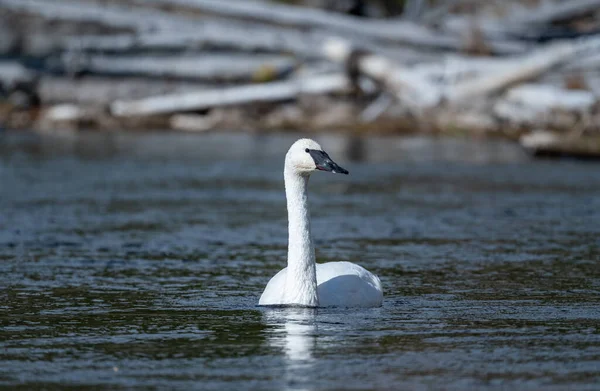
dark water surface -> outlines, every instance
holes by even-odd
[[[284,153],[297,136],[130,134],[41,136],[0,134],[0,384],[8,389],[60,388],[228,390],[255,389],[291,390],[376,389],[489,389],[600,390],[600,165],[592,163],[532,161],[511,144],[444,140],[380,138],[367,141],[330,136],[318,138],[332,157],[351,171],[349,176],[315,173],[310,183],[313,224],[319,262],[344,260],[358,262],[380,276],[385,290],[384,306],[376,309],[266,309],[255,306],[267,280],[285,265],[287,232],[282,175]]]

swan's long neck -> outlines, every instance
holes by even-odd
[[[318,306],[317,286],[315,256],[310,227],[310,216],[308,206],[307,188],[309,175],[301,175],[286,167],[284,171],[288,216],[289,231],[288,254],[288,263],[284,299],[286,304],[294,304],[306,306]]]

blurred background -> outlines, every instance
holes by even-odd
[[[268,131],[297,130],[332,130],[363,133],[416,133],[500,136],[519,141],[534,153],[591,156],[599,155],[597,98],[600,91],[599,64],[600,2],[589,0],[527,0],[489,1],[465,0],[329,0],[283,1],[234,0],[225,2],[214,0],[72,0],[68,1],[2,0],[0,4],[0,126],[5,128],[46,130],[67,129],[115,130],[120,129],[172,129],[195,132],[217,129]]]
[[[596,158],[600,157],[600,0],[316,0],[294,1],[238,0],[0,0],[0,388],[15,390],[55,389],[320,390],[506,390],[594,390],[600,382],[600,177]],[[269,279],[286,265],[288,237],[282,162],[289,147],[298,137],[313,137],[350,176],[316,173],[310,179],[311,224],[318,262],[352,261],[380,276],[384,291],[383,307],[370,309],[264,309],[256,304]]]

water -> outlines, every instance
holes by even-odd
[[[331,157],[350,170],[350,176],[316,173],[309,184],[318,261],[344,260],[358,262],[381,277],[385,292],[384,306],[376,309],[266,309],[255,306],[267,280],[286,264],[286,219],[282,177],[283,155],[296,136],[136,134],[66,134],[59,137],[5,134],[0,136],[0,382],[6,389],[208,389],[332,390],[337,389],[514,389],[573,390],[598,389],[600,381],[600,166],[592,163],[532,161],[512,144],[458,140],[320,137]]]

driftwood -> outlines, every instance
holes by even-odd
[[[194,132],[201,132],[213,129],[221,122],[224,116],[222,112],[217,111],[214,115],[212,112],[207,115],[189,114],[179,114],[173,115],[170,119],[170,124],[173,129]]]
[[[102,48],[123,51],[137,49],[167,48],[186,49],[190,47],[214,46],[241,48],[247,50],[264,50],[295,53],[307,56],[312,52],[311,48],[322,38],[292,30],[253,23],[239,22],[216,18],[206,18],[198,19],[176,15],[161,11],[148,9],[114,6],[102,6],[72,1],[48,2],[41,0],[0,0],[0,7],[8,10],[27,12],[42,16],[50,20],[60,20],[81,23],[96,23],[112,28],[116,31],[128,31],[136,34],[96,37],[73,37],[64,42],[65,49],[83,49]]]
[[[437,23],[442,19],[448,16],[452,7],[456,6],[457,4],[466,5],[473,5],[479,3],[481,3],[486,0],[445,0],[440,2],[437,6],[425,11],[419,19],[423,22],[427,24],[433,24]]]
[[[561,46],[548,51],[519,60],[513,60],[512,66],[504,67],[501,72],[485,73],[478,77],[455,84],[448,88],[434,82],[429,76],[418,70],[401,66],[383,57],[373,54],[359,55],[356,61],[356,66],[361,73],[378,81],[402,102],[417,110],[431,108],[445,101],[451,104],[457,104],[477,96],[484,96],[500,90],[520,80],[527,80],[537,76],[575,52],[570,46]],[[330,59],[345,62],[351,61],[353,52],[349,43],[341,40],[332,40],[325,45],[325,51]]]
[[[79,51],[124,53],[136,51],[183,51],[213,49],[239,50],[245,52],[258,52],[289,53],[307,59],[315,56],[314,46],[319,42],[318,37],[294,31],[289,31],[270,27],[251,29],[228,23],[209,22],[205,22],[195,31],[169,31],[145,32],[134,34],[117,34],[106,36],[67,37],[62,44],[63,49],[71,51]]]
[[[0,92],[8,93],[22,85],[28,85],[34,83],[35,79],[35,74],[27,69],[18,62],[10,61],[8,62],[0,62]]]
[[[283,53],[293,55],[304,61],[318,61],[323,60],[323,54],[318,49],[330,36],[317,32],[303,32],[265,26],[252,29],[243,28],[233,24],[210,21],[202,24],[199,31],[164,31],[103,35],[71,36],[63,38],[59,48],[63,50],[76,53],[82,52],[99,53],[123,53],[151,51],[164,51],[171,54],[178,51],[226,50],[230,51],[235,50],[249,54],[260,53]],[[424,52],[414,48],[370,43],[363,40],[357,40],[352,43],[379,54],[404,63],[413,63],[436,60],[437,54]]]
[[[264,55],[256,55],[249,57],[243,54],[229,53],[189,56],[110,56],[98,55],[78,56],[74,58],[67,53],[61,60],[62,68],[74,73],[85,72],[101,75],[130,76],[134,75],[155,77],[180,78],[211,81],[223,81],[228,82],[257,80],[261,81],[277,79],[291,72],[295,66],[295,60],[286,56]]]
[[[485,96],[499,91],[515,83],[530,80],[537,77],[554,66],[564,61],[575,54],[575,50],[572,46],[566,45],[559,45],[519,60],[515,60],[513,65],[502,71],[492,74],[486,74],[472,80],[457,84],[454,88],[446,92],[445,97],[449,102],[456,103],[460,103],[479,96]]]
[[[316,9],[304,8],[293,6],[254,1],[250,2],[244,1],[232,1],[226,2],[218,0],[150,0],[143,3],[174,4],[193,8],[201,11],[229,17],[254,20],[276,24],[283,24],[296,27],[305,27],[319,28],[354,35],[357,31],[372,38],[400,41],[404,43],[429,45],[435,47],[455,47],[458,43],[450,37],[437,37],[429,30],[413,23],[395,21],[391,22],[366,20]]]
[[[186,93],[192,91],[208,88],[208,85],[189,81],[122,77],[118,78],[91,76],[87,76],[75,79],[66,77],[53,76],[41,78],[38,85],[38,91],[41,102],[47,104],[67,103],[76,102],[81,105],[107,106],[116,100],[131,99],[139,99],[158,95]]]
[[[160,11],[139,8],[134,10],[130,7],[114,6],[101,6],[91,3],[72,1],[54,1],[50,2],[43,0],[0,0],[0,7],[7,10],[31,13],[42,16],[49,20],[60,20],[81,23],[96,23],[117,29],[140,31],[158,30],[171,27],[186,28],[194,28],[193,19],[173,15]]]
[[[544,30],[553,23],[568,21],[578,17],[588,15],[600,9],[600,0],[575,0],[552,3],[545,3],[541,6],[534,9],[521,7],[517,11],[510,12],[501,18],[482,17],[474,18],[465,15],[451,16],[446,15],[442,23],[444,30],[450,33],[465,36],[476,31],[485,38],[485,43],[494,42],[502,42],[506,40],[510,43],[514,43],[515,38],[522,37],[534,40],[540,37]]]
[[[537,84],[523,84],[511,89],[506,93],[505,100],[517,105],[528,106],[534,111],[545,112],[552,110],[556,110],[574,112],[582,114],[589,111],[596,102],[596,98],[591,92],[582,90],[568,90],[547,85]]]
[[[162,49],[167,50],[183,50],[211,48],[288,53],[294,54],[304,59],[320,58],[321,53],[316,49],[331,34],[321,29],[305,31],[245,21],[235,21],[214,17],[194,18],[180,16],[157,10],[116,6],[101,6],[94,4],[84,4],[75,1],[47,2],[43,0],[0,0],[0,8],[16,11],[26,12],[42,16],[50,20],[59,20],[77,23],[95,23],[114,29],[116,34],[105,36],[66,37],[61,45],[62,49],[70,51],[98,51],[121,52]],[[408,61],[416,57],[415,53],[402,48],[392,47],[365,38],[355,33],[352,44]],[[419,36],[419,27],[416,26],[415,34]]]
[[[543,130],[539,130],[529,134],[525,135],[520,138],[520,142],[522,146],[536,156],[549,157],[570,157],[582,159],[600,159],[600,137],[596,136],[591,136],[563,135],[553,132]]]
[[[578,128],[583,129],[588,128],[592,121],[591,112],[597,100],[592,92],[580,90],[568,90],[553,86],[537,84],[524,84],[511,89],[494,104],[494,114],[510,124],[518,126],[541,127],[574,129]]]
[[[354,51],[350,43],[340,39],[332,39],[324,44],[323,49],[326,56],[334,61],[348,63],[362,74],[374,79],[401,102],[417,109],[436,106],[439,102],[441,97],[439,88],[430,82],[420,74],[409,68],[405,67],[386,58],[375,54],[363,54]]]
[[[222,88],[182,94],[159,96],[133,101],[117,101],[111,105],[111,112],[117,116],[130,116],[151,115],[198,110],[222,106],[245,104],[255,102],[274,102],[294,99],[303,94],[323,94],[348,91],[349,84],[344,75],[336,75],[315,76],[311,78]]]
[[[399,49],[386,50],[384,42],[374,42],[374,37],[394,43],[404,43],[435,48],[444,48],[460,50],[464,46],[461,39],[451,37],[437,36],[431,31],[419,25],[390,23],[382,31],[379,22],[373,22],[372,34],[366,33],[356,21],[347,26],[347,30],[333,30],[323,21],[309,32],[246,21],[234,21],[215,17],[194,18],[177,15],[158,10],[117,6],[100,6],[92,3],[84,4],[75,1],[47,2],[43,0],[0,0],[0,7],[13,11],[27,12],[42,16],[50,20],[59,20],[80,23],[96,23],[122,32],[128,31],[134,34],[111,37],[85,37],[68,39],[65,44],[66,49],[91,49],[95,47],[118,51],[159,48],[176,49],[200,48],[208,46],[293,53],[308,58],[313,57],[315,52],[314,48],[334,32],[339,32],[352,39],[354,45],[368,48],[381,53],[390,54]],[[522,51],[522,47],[516,48],[506,48],[506,52]],[[398,57],[407,58],[403,53],[398,53]],[[327,13],[326,16],[338,17]],[[230,5],[224,2],[219,4]]]
[[[539,8],[533,12],[523,13],[519,16],[511,17],[509,25],[519,25],[524,28],[533,24],[547,24],[566,21],[598,11],[600,7],[600,0],[579,0],[577,1],[566,1]]]
[[[74,104],[61,104],[50,107],[43,113],[44,121],[53,122],[57,123],[58,122],[72,122],[80,120],[85,117],[85,113],[83,109],[79,106]]]
[[[497,71],[492,74],[484,75],[469,81],[455,85],[452,89],[445,94],[445,98],[450,102],[458,103],[474,97],[483,96],[500,91],[516,83],[528,81],[540,76],[554,67],[572,61],[578,61],[600,50],[600,38],[595,37],[574,42],[563,42],[548,45],[530,55],[512,59],[513,63],[504,70]]]
[[[532,128],[600,130],[597,103],[600,93],[600,34],[593,37],[593,29],[600,25],[599,0],[558,1],[546,0],[536,10],[518,2],[488,2],[483,0],[407,1],[409,12],[393,19],[369,19],[261,0],[65,0],[0,0],[0,32],[0,50],[37,68],[29,93],[9,94],[9,107],[28,108],[39,96],[47,124],[69,123],[73,126],[138,126],[142,123],[198,131],[221,127],[237,128],[251,123],[254,128],[318,126],[345,127],[379,120],[417,121],[434,129],[467,129],[483,132],[501,132],[508,128],[528,129]],[[541,45],[562,31],[573,32],[568,40]],[[15,87],[0,64],[0,82],[6,89]],[[251,104],[273,102],[266,113]],[[588,39],[573,39],[582,29],[587,30]],[[456,13],[453,3],[472,4]],[[14,23],[25,12],[25,23]],[[310,117],[310,104],[317,108]]]
[[[435,49],[442,49],[461,50],[466,46],[461,36],[440,35],[424,26],[404,20],[370,20],[314,9],[310,9],[289,5],[275,4],[256,1],[249,2],[241,1],[199,0],[148,0],[143,3],[166,4],[175,4],[227,17],[255,20],[279,25],[283,24],[300,28],[309,28],[319,29],[342,35],[347,39],[366,38]],[[525,48],[521,43],[505,42],[489,42],[490,48],[496,52],[505,54],[522,52]]]
[[[330,59],[342,62],[353,62],[360,73],[374,79],[380,83],[401,102],[416,110],[431,108],[444,102],[453,106],[471,102],[475,98],[481,98],[503,90],[517,83],[534,79],[556,66],[570,60],[581,59],[584,54],[589,54],[598,50],[599,43],[597,39],[582,40],[575,44],[562,43],[545,47],[530,55],[512,58],[508,60],[493,61],[483,64],[480,60],[470,67],[473,74],[468,77],[452,77],[449,84],[440,83],[440,67],[430,67],[427,71],[417,67],[404,67],[378,55],[372,54],[363,54],[353,51],[349,42],[337,39],[327,42],[323,49]],[[474,73],[475,66],[480,69]],[[467,64],[467,59],[461,60]]]

